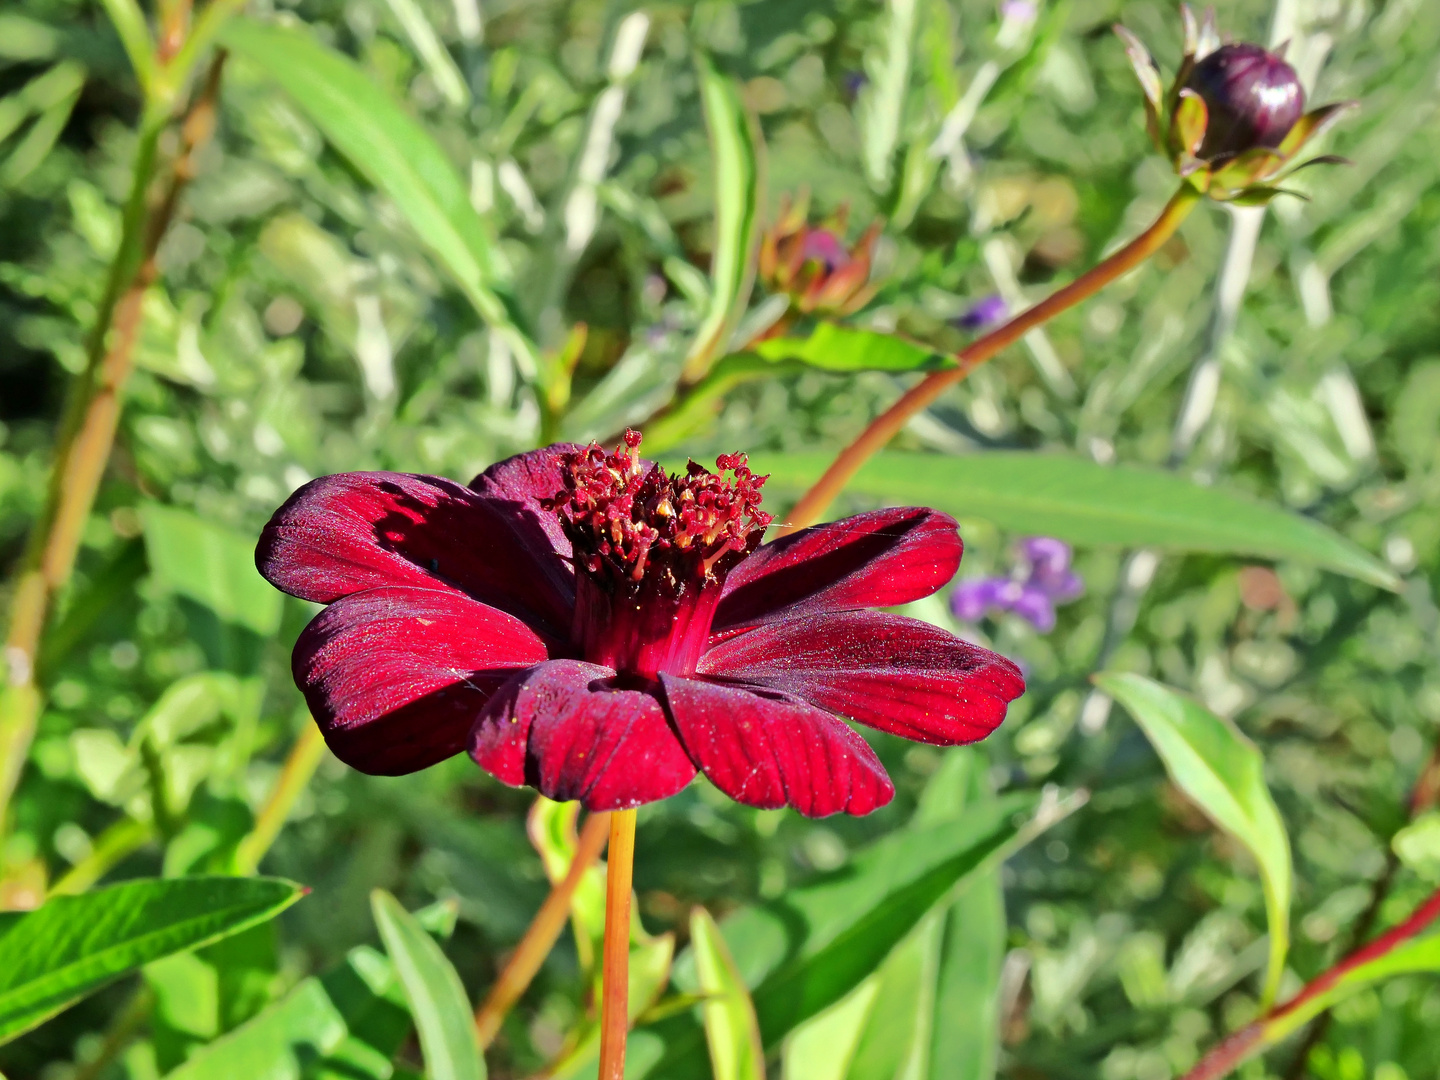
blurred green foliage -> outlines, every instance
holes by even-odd
[[[605,0],[255,0],[247,17],[292,28],[348,56],[450,164],[483,235],[499,316],[396,204],[400,197],[252,58],[233,55],[224,73],[219,130],[163,244],[111,467],[38,663],[46,705],[0,858],[0,906],[28,906],[66,876],[229,873],[305,717],[287,656],[311,609],[267,590],[248,563],[250,539],[289,492],[321,473],[377,468],[468,477],[546,437],[607,438],[666,403],[697,330],[758,330],[780,310],[729,272],[719,298],[706,273],[730,236],[708,135],[697,48],[736,86],[756,140],[759,220],[804,188],[820,215],[847,204],[856,229],[883,217],[873,300],[849,325],[918,341],[923,362],[968,340],[951,322],[980,297],[1033,301],[1145,226],[1169,196],[1174,177],[1146,148],[1140,96],[1110,23],[1121,18],[1168,64],[1180,53],[1176,12],[1162,0],[890,0],[710,0],[630,6]],[[1440,99],[1440,5],[1411,0],[1230,0],[1218,20],[1236,38],[1283,41],[1317,101],[1357,98],[1362,109],[1327,140],[1353,166],[1301,173],[1246,246],[1246,217],[1203,206],[1153,261],[973,375],[908,425],[896,449],[950,456],[1039,449],[1140,466],[1167,462],[1190,371],[1211,363],[1219,389],[1179,467],[1186,478],[1239,490],[1313,518],[1381,559],[1404,581],[1397,593],[1296,562],[1256,565],[1226,554],[1164,554],[1149,581],[1116,545],[1077,551],[1087,591],[1048,636],[1009,616],[959,630],[1023,662],[1030,689],[982,748],[944,751],[873,735],[899,795],[870,819],[813,821],[734,805],[703,782],[640,813],[636,886],[646,930],[686,941],[694,904],[756,922],[824,897],[896,851],[916,850],[910,873],[945,855],[924,839],[1000,794],[1017,806],[1083,787],[1090,802],[944,900],[839,999],[775,996],[787,1008],[829,1005],[784,1043],[760,1016],[771,1075],[795,1079],[927,1077],[1167,1080],[1256,1013],[1265,962],[1265,901],[1253,861],[1186,801],[1131,717],[1091,694],[1097,668],[1145,674],[1186,691],[1254,739],[1294,850],[1293,939],[1281,997],[1337,959],[1382,874],[1395,874],[1379,923],[1397,922],[1434,886],[1434,821],[1408,825],[1409,793],[1440,731]],[[402,779],[367,778],[326,760],[263,865],[314,890],[276,924],[147,969],[0,1050],[10,1079],[243,1075],[233,1047],[290,1048],[289,1075],[412,1076],[420,1044],[403,1036],[406,993],[378,944],[367,897],[386,888],[410,909],[453,898],[460,916],[444,948],[473,1001],[481,997],[549,887],[524,825],[531,797],[496,784],[463,759]],[[58,419],[119,240],[141,93],[101,6],[71,0],[18,0],[0,14],[0,565],[13,568],[42,501]],[[676,453],[833,454],[915,376],[776,356],[666,427]],[[1409,974],[1348,998],[1311,1064],[1319,1080],[1433,1080],[1440,1057],[1440,984]],[[487,1056],[493,1075],[528,1077],[566,1054],[590,1007],[589,956],[566,935]],[[631,1061],[710,1069],[684,990],[673,990],[639,1020]],[[961,509],[966,578],[1005,570],[1015,535]],[[627,65],[616,38],[633,10],[646,13],[642,49]],[[781,959],[741,951],[734,961],[753,990]],[[1287,1070],[1294,1043],[1247,1067],[1251,1080]],[[942,596],[911,613],[950,626]],[[885,500],[872,485],[842,510]],[[546,397],[569,364],[568,398]],[[689,1042],[658,1042],[689,1023]]]

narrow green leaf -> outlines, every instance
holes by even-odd
[[[150,961],[213,942],[274,917],[303,895],[300,886],[279,879],[194,877],[130,882],[78,896],[56,897],[34,911],[0,922],[0,1042],[6,1041],[44,1021],[79,998]]]
[[[263,579],[254,567],[254,538],[233,531],[184,510],[149,503],[140,509],[145,542],[152,573],[160,586],[210,608],[219,618],[267,638],[279,629],[284,598]]]
[[[821,322],[809,337],[782,337],[760,342],[749,351],[730,354],[719,359],[706,375],[659,417],[645,426],[647,452],[660,453],[698,431],[714,414],[721,398],[739,385],[756,380],[798,374],[815,369],[844,374],[866,371],[897,373],[936,370],[954,365],[954,359],[927,347],[890,335]]]
[[[753,282],[754,266],[753,251],[757,239],[761,181],[760,159],[755,134],[734,81],[718,72],[703,53],[697,59],[701,95],[711,145],[715,172],[715,237],[711,268],[711,305],[703,320],[685,362],[685,379],[695,382],[706,373],[716,352],[723,347],[745,310]]]
[[[221,32],[221,42],[272,77],[348,160],[391,200],[482,316],[534,367],[535,346],[515,326],[505,296],[510,283],[510,270],[489,227],[471,205],[466,186],[437,142],[351,59],[319,42],[306,32],[239,17],[230,21]]]
[[[382,939],[405,992],[418,1034],[430,1080],[485,1080],[486,1070],[477,1039],[470,1005],[460,978],[430,934],[388,893],[378,889],[371,894],[372,911]]]
[[[370,947],[353,948],[342,964],[321,976],[304,979],[285,998],[226,1035],[198,1050],[182,1065],[167,1075],[167,1080],[292,1080],[389,1080],[398,1074],[391,1063],[413,1027],[404,996],[390,961]]]
[[[454,60],[441,42],[433,26],[427,18],[416,0],[386,0],[390,9],[400,23],[441,94],[456,109],[465,107],[471,100],[470,89]]]
[[[527,820],[527,832],[543,863],[547,877],[553,886],[567,875],[577,847],[577,826],[580,807],[578,802],[557,802],[538,795]],[[571,922],[581,968],[588,976],[602,950],[605,907],[605,868],[598,862],[587,870],[576,889],[571,905]]]
[[[78,86],[70,95],[46,108],[0,167],[0,190],[17,186],[43,162],[55,145],[67,124],[80,95]]]
[[[877,190],[884,191],[890,186],[893,170],[893,157],[903,129],[905,105],[908,94],[918,15],[919,0],[888,0],[883,25],[884,40],[882,49],[868,65],[871,80],[862,93],[859,104],[859,122],[863,139],[863,159],[868,179]]]
[[[136,0],[100,0],[123,46],[142,88],[148,93],[154,82],[155,68],[154,43],[145,16]]]
[[[715,1080],[764,1080],[764,1058],[754,1006],[715,921],[708,911],[698,905],[692,912],[690,921],[691,941],[700,991],[705,997],[701,1010]]]
[[[1053,536],[1075,544],[1154,547],[1171,551],[1200,551],[1292,560],[1329,569],[1385,588],[1399,587],[1392,570],[1349,540],[1317,522],[1237,492],[1194,484],[1168,471],[1134,466],[1107,466],[1065,455],[1005,451],[959,456],[897,452],[878,454],[850,482],[848,490],[892,503],[926,505],[963,517],[986,519],[1008,530]],[[754,454],[755,472],[772,474],[771,489],[801,489],[819,478],[832,459],[830,454]]]
[[[1264,761],[1259,749],[1232,724],[1180,693],[1135,673],[1107,673],[1095,677],[1096,685],[1131,712],[1162,759],[1172,780],[1219,826],[1250,850],[1260,868],[1270,935],[1270,959],[1263,1000],[1267,1004],[1275,1000],[1288,948],[1292,876],[1291,852],[1286,829],[1264,779]]]
[[[833,372],[881,371],[895,373],[937,370],[955,366],[954,359],[926,346],[893,335],[852,328],[821,321],[807,338],[780,337],[758,343],[752,351],[768,361],[796,359],[811,367]]]

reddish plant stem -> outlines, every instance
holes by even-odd
[[[181,128],[181,149],[171,165],[170,180],[160,200],[147,211],[146,200],[163,120],[148,114],[144,121],[127,216],[128,232],[115,259],[89,344],[87,367],[72,388],[71,400],[59,435],[46,503],[33,532],[12,601],[4,652],[6,684],[0,698],[0,825],[29,748],[40,705],[34,670],[41,637],[56,595],[70,579],[83,531],[111,453],[120,414],[123,389],[132,369],[134,348],[142,326],[144,294],[158,277],[157,250],[173,218],[181,194],[193,175],[196,152],[213,133],[224,54],[219,53]]]
[[[1273,1008],[1264,1016],[1229,1037],[1211,1051],[1182,1080],[1218,1080],[1280,1038],[1287,1030],[1280,1023],[1334,988],[1346,975],[1365,964],[1386,954],[1417,935],[1440,916],[1440,890],[1437,890],[1405,920],[1368,944],[1354,951],[1307,985],[1284,1005]]]
[[[575,893],[586,872],[604,851],[611,828],[611,813],[601,812],[590,815],[579,833],[575,853],[564,877],[552,889],[475,1015],[476,1028],[482,1048],[487,1048],[493,1041],[505,1016],[523,994],[558,939],[569,916]]]
[[[865,462],[901,431],[910,418],[932,404],[945,390],[966,378],[972,371],[1029,332],[1069,308],[1091,296],[1150,257],[1166,243],[1203,195],[1185,182],[1148,229],[1073,282],[966,347],[956,355],[957,366],[929,374],[876,419],[835,459],[831,466],[791,510],[784,525],[779,527],[781,535],[814,523]]]
[[[1387,844],[1385,867],[1373,886],[1369,903],[1352,928],[1349,936],[1348,949],[1353,950],[1369,936],[1392,886],[1399,867],[1399,860],[1391,846]],[[1440,805],[1440,743],[1437,744],[1416,781],[1409,800],[1409,820],[1413,820]],[[1284,1080],[1303,1080],[1311,1052],[1324,1039],[1332,1020],[1332,1013],[1327,1009],[1319,1014],[1311,1023],[1284,1075]]]
[[[636,810],[630,809],[612,812],[607,875],[601,1014],[601,1031],[598,1080],[623,1080],[629,1019],[629,986],[628,973],[631,897]]]

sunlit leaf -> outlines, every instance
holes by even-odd
[[[510,282],[510,269],[488,225],[473,208],[466,187],[439,145],[401,106],[375,84],[355,62],[304,32],[239,16],[228,23],[220,36],[224,44],[276,80],[327,138],[372,183],[392,199],[422,242],[429,248],[481,314],[519,350],[530,355],[534,347],[515,327],[504,298]]]
[[[1187,697],[1145,677],[1130,673],[1106,673],[1096,676],[1095,684],[1130,711],[1154,746],[1173,780],[1213,821],[1248,849],[1260,867],[1270,936],[1270,962],[1264,1000],[1273,1002],[1284,968],[1289,939],[1289,915],[1292,892],[1292,866],[1288,834],[1264,778],[1264,759],[1258,748],[1233,725]]]
[[[931,348],[894,335],[852,328],[829,322],[820,322],[808,337],[779,337],[759,342],[752,351],[767,361],[798,360],[811,367],[833,372],[883,371],[894,373],[937,370],[955,366],[954,359]]]
[[[1149,546],[1171,551],[1200,551],[1285,559],[1318,566],[1387,588],[1397,588],[1397,579],[1388,567],[1350,541],[1317,522],[1220,486],[1200,486],[1170,472],[1135,466],[1103,466],[1089,460],[1064,455],[1005,451],[956,456],[895,452],[881,453],[866,464],[848,486],[850,492],[884,499],[889,503],[933,506],[964,518],[984,518],[1009,531],[1052,536],[1080,545]],[[773,474],[769,490],[800,489],[818,479],[832,458],[829,454],[753,454],[754,471]]]
[[[715,921],[708,911],[698,905],[692,912],[690,921],[691,941],[699,989],[705,1000],[700,1006],[715,1080],[764,1080],[764,1056],[753,1004]]]
[[[153,577],[163,588],[206,606],[221,619],[267,637],[279,630],[283,597],[261,578],[254,564],[254,539],[184,510],[148,503],[141,511],[147,553]]]
[[[752,255],[758,235],[761,173],[756,135],[733,80],[717,71],[703,52],[697,59],[698,75],[715,170],[715,237],[711,265],[710,307],[697,331],[685,363],[685,376],[692,381],[702,377],[742,316],[753,284],[754,262]]]
[[[5,1041],[33,1027],[81,997],[150,961],[210,943],[274,917],[304,895],[299,885],[276,879],[194,877],[169,880],[138,880],[81,895],[54,898],[31,913],[4,916],[0,924],[0,1041]]]
[[[1054,816],[1038,824],[1028,820],[1036,805],[1034,795],[1014,794],[968,810],[962,819],[925,829],[892,834],[856,854],[848,865],[769,904],[741,908],[720,925],[742,979],[751,987],[763,1044],[769,1050],[800,1024],[846,996],[866,979],[939,902],[970,876],[991,866]],[[667,1079],[694,1076],[694,1054],[704,1041],[700,1026],[691,1016],[678,1016],[657,1024],[653,1029],[667,1041],[666,1054],[652,1075]],[[693,953],[687,952],[677,963],[676,984],[691,991],[698,986]]]
[[[253,1078],[289,1077],[309,1080],[388,1080],[398,1074],[390,1063],[413,1027],[403,993],[390,961],[370,947],[353,948],[342,963],[324,975],[303,980],[285,998],[226,1035],[198,1050],[182,1065],[167,1075],[167,1080],[235,1080],[240,1077]]]
[[[390,894],[378,889],[371,894],[372,911],[382,939],[408,1000],[420,1042],[430,1080],[485,1080],[486,1070],[479,1046],[470,1005],[458,974],[433,938]]]

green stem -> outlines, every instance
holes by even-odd
[[[257,818],[254,830],[241,841],[235,856],[235,872],[244,875],[254,874],[283,827],[300,795],[306,788],[323,758],[326,747],[320,728],[306,716],[301,732],[288,755],[269,797]]]
[[[910,418],[933,403],[949,387],[963,380],[969,373],[1032,330],[1093,295],[1159,251],[1203,196],[1194,186],[1184,183],[1148,229],[1076,280],[968,346],[957,355],[957,366],[927,376],[876,419],[838,456],[826,472],[790,511],[781,534],[813,524],[869,458],[884,447],[905,425]]]
[[[157,252],[193,168],[194,152],[212,132],[223,56],[212,62],[209,79],[182,126],[182,150],[171,165],[171,182],[152,209],[147,198],[156,169],[159,140],[169,116],[168,107],[152,99],[142,117],[130,193],[125,207],[121,243],[112,262],[89,342],[86,368],[71,386],[70,398],[58,437],[45,506],[31,534],[12,602],[4,652],[5,684],[0,693],[0,832],[33,737],[41,704],[34,672],[40,641],[57,592],[69,581],[84,529],[108,461],[117,428],[123,391],[132,367],[134,348],[142,326],[144,294],[158,277]]]
[[[151,824],[130,818],[124,818],[103,831],[96,840],[89,855],[76,864],[51,887],[49,896],[79,894],[88,890],[125,858],[140,848],[154,836],[154,829]]]

